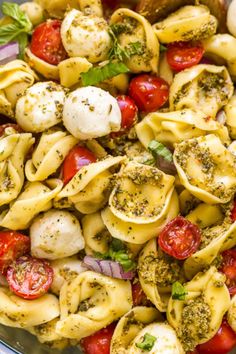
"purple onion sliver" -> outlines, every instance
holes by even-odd
[[[0,46],[0,64],[2,65],[11,61],[12,60],[16,59],[16,58],[19,53],[19,44],[16,42],[12,42],[5,45]]]
[[[99,273],[102,273],[102,270],[100,265],[100,261],[96,259],[93,257],[89,256],[85,256],[83,261],[85,265],[86,266],[90,268],[92,270]]]
[[[170,162],[166,160],[160,156],[158,156],[156,161],[157,165],[158,168],[165,173],[169,174],[174,175],[177,173],[176,168],[173,162]]]
[[[115,278],[122,279],[122,272],[123,270],[121,266],[118,262],[114,262],[111,264],[113,271],[113,277]]]
[[[101,260],[103,261],[100,261],[100,265],[102,270],[102,274],[112,277],[113,276],[111,267],[110,266],[110,261],[105,260]]]

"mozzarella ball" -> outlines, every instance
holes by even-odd
[[[97,87],[88,86],[86,87],[80,88],[69,94],[65,101],[63,116],[63,123],[67,130],[75,137],[82,140],[92,139],[107,135],[113,132],[119,131],[121,126],[121,112],[116,99],[107,92]]]
[[[227,16],[227,26],[229,31],[232,35],[236,37],[236,20],[235,22],[236,14],[236,0],[233,0],[230,4],[228,9]]]
[[[86,16],[81,12],[75,9],[73,9],[67,13],[62,23],[61,32],[62,41],[65,48],[67,52],[70,57],[84,57],[88,59],[91,63],[96,63],[101,61],[107,59],[109,50],[111,46],[111,39],[108,32],[108,25],[106,21],[102,18],[92,15],[88,15]]]
[[[42,22],[43,22],[44,18],[43,9],[39,4],[32,2],[26,2],[22,4],[21,3],[20,8],[21,10],[26,13],[26,14],[33,25],[34,27]]]
[[[144,337],[147,333],[155,337],[156,339],[152,348],[149,352],[149,354],[184,354],[184,351],[180,343],[174,330],[169,324],[165,323],[152,323],[141,330],[135,338],[129,350],[129,354],[142,354],[144,351],[136,346],[137,343],[142,343]]]
[[[63,258],[61,259],[53,260],[50,264],[53,269],[53,281],[51,286],[51,290],[54,294],[59,295],[60,291],[61,288],[65,281],[70,281],[81,273],[87,270],[87,269],[83,264],[81,260],[77,259],[76,255],[71,257]]]
[[[29,132],[34,132],[36,133],[41,132],[61,122],[62,118],[62,114],[65,97],[65,91],[60,85],[53,82],[39,82],[27,89],[24,95],[17,101],[16,108],[15,117],[18,124],[25,130]]]
[[[67,257],[75,254],[84,248],[84,240],[79,222],[73,214],[67,211],[52,209],[37,217],[33,222],[30,228],[31,250],[32,255],[39,258],[45,258],[51,260]]]

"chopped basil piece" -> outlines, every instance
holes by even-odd
[[[149,143],[148,148],[149,150],[155,158],[159,156],[163,157],[166,161],[171,162],[173,161],[173,157],[171,151],[161,143],[156,140],[153,140]]]
[[[156,337],[151,335],[148,333],[146,333],[143,338],[142,342],[138,343],[136,343],[136,347],[145,351],[147,351],[149,352],[153,347],[157,339]]]
[[[167,49],[164,45],[160,44],[160,52],[166,52],[167,50]]]
[[[116,76],[120,74],[129,72],[129,70],[125,64],[121,62],[109,62],[109,63],[103,66],[98,67],[94,67],[90,69],[86,72],[85,73],[81,73],[82,82],[83,86],[86,86],[95,85],[101,82]]]
[[[181,283],[177,281],[178,282],[175,282],[172,286],[172,299],[179,300],[185,300],[186,295],[188,294],[185,288]]]

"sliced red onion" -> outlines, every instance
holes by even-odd
[[[91,270],[92,270],[96,272],[104,274],[104,275],[119,279],[128,280],[129,280],[133,279],[135,275],[133,271],[125,272],[124,271],[121,265],[117,262],[109,260],[102,260],[95,258],[91,256],[85,256],[83,261],[85,265],[86,266]]]
[[[18,54],[19,54],[19,44],[16,42],[12,42],[5,45],[0,46],[0,65],[6,64],[7,63],[11,61],[16,59]]]
[[[215,63],[212,59],[205,57],[203,57],[200,62],[200,64],[216,65],[215,64]]]
[[[224,125],[226,122],[226,115],[224,111],[225,110],[221,110],[217,113],[216,118],[216,119],[220,124]]]
[[[170,162],[168,161],[164,158],[160,156],[159,155],[156,159],[156,164],[159,169],[165,173],[172,175],[175,175],[177,172],[176,168],[174,164],[174,162]]]

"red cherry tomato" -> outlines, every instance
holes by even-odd
[[[198,248],[200,244],[201,240],[201,236],[200,229],[182,216],[178,216],[167,224],[159,235],[158,240],[159,247],[166,253],[177,259],[183,260],[187,258],[193,254]]]
[[[194,44],[190,42],[175,42],[168,45],[168,48],[166,53],[167,61],[171,68],[172,69],[177,72],[193,66],[198,64],[201,60],[203,56],[204,52],[204,49],[200,43]]]
[[[6,128],[12,127],[12,128],[18,132],[22,132],[23,131],[19,125],[10,123],[6,123],[8,124],[1,125],[0,128],[0,136],[4,134]]]
[[[67,54],[64,48],[62,43],[60,30],[61,28],[61,20],[47,20],[46,22],[42,23],[36,27],[33,33],[30,48],[31,52],[36,56],[46,62],[52,65],[57,65],[63,60],[67,58]]]
[[[157,110],[161,107],[167,102],[169,95],[169,86],[167,82],[160,77],[148,74],[142,74],[133,78],[130,83],[129,88],[129,94],[134,100],[140,111],[147,112],[152,112]]]
[[[231,212],[231,219],[233,222],[236,221],[236,202],[235,200],[233,208]]]
[[[220,271],[224,273],[226,277],[226,284],[228,287],[231,296],[236,294],[236,250],[230,249],[232,250],[227,250],[222,253],[223,260],[222,265],[220,269]]]
[[[232,349],[236,347],[236,334],[229,325],[225,319],[215,336],[207,342],[198,346],[197,347],[197,352],[200,354],[225,354],[229,353]]]
[[[132,284],[132,292],[133,306],[146,306],[149,302],[145,294],[142,289],[140,282],[136,282],[138,283]]]
[[[63,164],[62,171],[63,180],[64,184],[67,184],[73,177],[82,167],[90,164],[91,163],[96,162],[96,157],[91,151],[86,148],[79,146],[75,146],[69,153],[66,157]]]
[[[4,272],[7,267],[15,260],[19,257],[29,252],[30,250],[30,238],[22,234],[15,231],[1,231],[0,234],[0,271]]]
[[[120,131],[111,133],[112,138],[121,136],[122,135],[127,131],[129,131],[133,125],[137,122],[137,117],[138,109],[133,99],[128,96],[124,95],[121,95],[116,97],[119,107],[121,111],[122,118],[121,125],[121,129]]]
[[[85,354],[110,354],[110,344],[115,328],[116,324],[112,323],[112,324],[105,328],[104,328],[97,332],[92,335],[82,339],[81,344]]]
[[[10,265],[7,271],[7,280],[11,290],[18,296],[29,300],[38,298],[46,293],[49,289],[53,280],[53,270],[50,266],[49,263],[44,260],[37,259],[30,256],[22,256]]]

